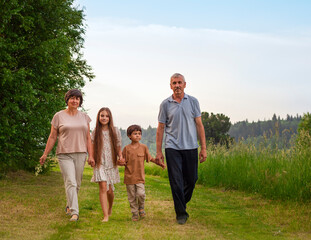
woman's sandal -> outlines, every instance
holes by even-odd
[[[143,208],[140,208],[139,211],[140,218],[144,218],[146,214]]]
[[[79,215],[75,214],[73,214],[69,221],[75,222],[79,220]]]
[[[65,209],[66,215],[71,215],[71,212],[69,207],[67,205]]]

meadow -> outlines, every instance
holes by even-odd
[[[190,217],[187,223],[181,226],[176,223],[174,209],[166,170],[163,171],[152,163],[146,164],[146,218],[137,222],[132,222],[125,186],[122,182],[123,178],[123,168],[120,168],[121,182],[115,186],[115,202],[112,215],[108,223],[101,223],[103,217],[98,198],[98,185],[90,182],[92,175],[92,168],[86,166],[81,190],[79,194],[80,218],[79,222],[69,222],[64,210],[65,202],[65,196],[62,178],[57,164],[50,172],[36,176],[32,173],[22,171],[12,172],[0,180],[0,239],[153,239],[307,239],[311,239],[311,219],[310,184],[311,180],[310,169],[310,135],[305,135],[289,149],[277,149],[265,144],[258,146],[248,143],[242,142],[232,145],[229,149],[222,146],[209,145],[207,161],[199,165],[199,180],[192,199],[187,206]]]
[[[209,144],[207,148],[207,160],[203,164],[199,164],[199,183],[207,187],[214,187],[223,188],[227,190],[237,190],[257,194],[268,199],[274,199],[286,201],[307,202],[311,201],[311,136],[306,132],[302,132],[299,139],[294,135],[289,148],[278,148],[278,145],[274,144],[271,138],[267,138],[261,143],[249,141],[240,141],[237,143],[232,143],[229,148],[223,145],[217,145]],[[149,174],[167,177],[167,172],[159,169],[146,166],[146,172]]]
[[[267,143],[269,139],[261,144],[257,145],[251,142],[240,141],[229,146],[229,149],[224,146],[216,145],[209,145],[208,150],[208,155],[206,164],[200,165],[199,172],[199,182],[210,187],[223,187],[226,189],[232,189],[259,194],[269,199],[290,200],[302,202],[308,202],[311,198],[311,136],[306,132],[301,132],[300,136],[293,141],[291,147],[280,149],[276,146]]]

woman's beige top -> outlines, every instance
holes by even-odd
[[[57,130],[58,136],[58,142],[56,152],[56,154],[66,153],[70,153],[87,152],[87,138],[89,122],[91,122],[90,117],[85,113],[79,111],[73,116],[66,113],[65,110],[63,110],[56,113],[53,118],[51,123],[53,127]]]

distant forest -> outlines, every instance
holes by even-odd
[[[292,135],[297,133],[298,124],[301,120],[302,116],[298,115],[294,116],[290,115],[287,115],[286,119],[281,119],[279,115],[278,117],[274,114],[271,120],[260,121],[254,122],[248,122],[248,120],[238,122],[232,125],[229,130],[229,135],[237,141],[242,139],[255,138],[261,136],[265,136],[269,138],[272,136],[282,137],[288,140],[290,139]]]
[[[238,122],[232,125],[229,130],[229,135],[237,141],[244,139],[245,140],[250,139],[260,141],[265,137],[269,139],[277,137],[285,141],[287,145],[292,135],[297,133],[297,128],[302,116],[298,115],[294,116],[290,115],[287,115],[286,119],[282,119],[274,114],[271,120],[267,120],[254,122],[248,122],[248,120]],[[150,126],[146,129],[142,129],[142,138],[141,143],[147,145],[150,151],[151,155],[155,157],[156,151],[156,134],[157,128],[153,128]],[[122,148],[126,145],[130,143],[130,141],[126,133],[126,129],[121,128],[122,144]]]
[[[142,129],[142,138],[140,142],[148,146],[150,152],[153,157],[155,157],[156,153],[156,134],[157,128],[153,128],[150,126],[146,129]],[[126,128],[125,130],[121,128],[120,130],[122,138],[122,150],[124,146],[130,144],[131,142],[129,138],[127,137]]]

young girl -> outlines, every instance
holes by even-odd
[[[93,149],[95,164],[93,171],[93,176],[91,180],[93,182],[99,182],[99,196],[102,209],[104,216],[103,222],[107,222],[112,212],[112,208],[114,197],[114,184],[119,183],[120,179],[119,173],[117,165],[117,158],[119,158],[119,161],[124,161],[122,157],[121,146],[121,135],[119,129],[114,126],[111,112],[109,108],[101,108],[98,113],[97,117],[95,130],[92,133]]]

